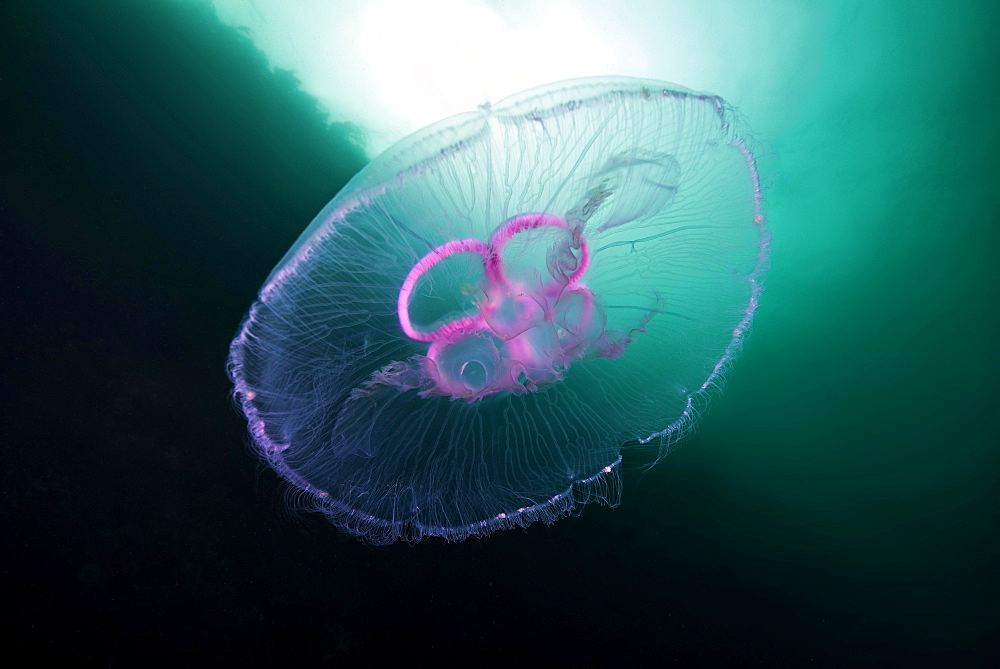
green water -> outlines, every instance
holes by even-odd
[[[332,126],[292,75],[272,71],[246,35],[222,25],[202,3],[8,2],[0,14],[2,280],[6,354],[0,362],[8,391],[2,428],[3,570],[12,639],[39,654],[95,664],[149,665],[150,658],[265,663],[435,657],[519,662],[620,661],[706,665],[996,665],[998,656],[998,463],[997,357],[1000,53],[995,2],[760,3],[744,33],[738,79],[679,81],[666,61],[657,77],[721,94],[738,105],[756,134],[773,238],[772,265],[751,338],[697,432],[647,475],[628,477],[621,508],[588,508],[577,518],[455,545],[435,543],[372,550],[338,533],[319,518],[288,519],[279,482],[246,451],[245,425],[228,404],[224,363],[228,343],[261,282],[322,204],[364,163],[349,127]],[[710,62],[714,29],[731,36],[735,27],[723,7],[684,15],[702,58]]]
[[[701,429],[641,490],[653,499],[668,494],[670,508],[684,507],[683,528],[702,537],[725,558],[695,555],[740,571],[741,581],[763,597],[809,620],[818,635],[838,629],[845,647],[892,645],[972,653],[998,628],[996,598],[998,432],[995,347],[999,280],[997,268],[998,109],[996,17],[991,4],[866,3],[834,6],[812,54],[815,73],[795,119],[770,141],[775,157],[768,212],[773,232],[773,265],[753,334],[743,357]],[[649,523],[664,525],[661,541],[667,546],[678,519],[650,514]],[[700,504],[679,491],[699,480]]]

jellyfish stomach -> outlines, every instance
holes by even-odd
[[[536,391],[564,379],[566,371],[576,360],[621,356],[628,341],[621,331],[607,331],[604,305],[582,281],[589,266],[589,250],[582,234],[563,219],[545,214],[526,214],[512,218],[500,226],[487,243],[474,239],[452,240],[432,250],[415,264],[401,286],[398,299],[400,328],[412,340],[430,343],[426,355],[417,355],[407,364],[397,363],[378,372],[378,382],[394,384],[402,390],[418,390],[422,397],[438,396],[475,401],[500,392],[519,394]],[[481,255],[484,274],[481,299],[475,303],[479,313],[468,314],[426,332],[415,327],[409,317],[409,303],[418,278],[441,260],[455,253],[475,253]],[[512,271],[503,260],[503,249],[515,234],[546,226],[558,227],[570,232],[564,243],[549,250],[547,258],[548,278],[534,272]]]

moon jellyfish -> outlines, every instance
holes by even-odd
[[[623,447],[648,447],[656,461],[686,431],[739,348],[757,306],[769,245],[756,166],[734,112],[717,96],[695,93],[657,81],[602,77],[544,86],[432,125],[399,143],[366,167],[322,210],[268,277],[230,348],[229,372],[258,453],[294,488],[298,499],[346,531],[378,544],[437,536],[453,541],[540,521],[551,522],[591,501],[618,504]]]

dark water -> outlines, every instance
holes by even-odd
[[[198,5],[122,2],[4,3],[0,9],[0,216],[3,335],[0,494],[5,638],[9,651],[85,664],[361,662],[429,656],[467,660],[784,665],[924,664],[987,665],[998,662],[998,431],[996,377],[998,113],[996,18],[990,3],[881,12],[873,25],[858,8],[832,17],[818,82],[807,92],[809,120],[772,139],[774,266],[748,349],[698,432],[646,478],[628,482],[620,509],[588,508],[579,518],[450,546],[437,542],[373,550],[336,532],[319,519],[283,515],[283,487],[247,452],[243,421],[230,406],[224,364],[228,343],[260,283],[309,220],[365,161],[352,127],[330,124],[290,74],[272,73],[249,41]]]

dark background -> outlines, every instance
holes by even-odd
[[[983,666],[998,663],[997,360],[998,98],[994,17],[972,4],[973,25],[929,51],[917,43],[889,61],[912,76],[868,97],[815,98],[816,122],[772,143],[778,159],[789,144],[770,194],[776,255],[755,334],[700,431],[642,480],[628,476],[622,508],[587,507],[580,517],[464,543],[371,548],[314,518],[286,513],[281,483],[249,453],[243,418],[230,405],[225,367],[228,343],[263,279],[312,217],[366,161],[359,128],[330,122],[289,72],[273,71],[244,34],[220,23],[209,7],[187,2],[7,2],[0,5],[0,308],[4,355],[0,357],[0,507],[2,626],[7,654],[100,665],[331,663],[434,657],[480,663],[516,661],[773,665],[938,664]],[[834,216],[835,231],[817,225],[833,208],[866,192],[854,168],[883,179],[869,217]],[[843,270],[826,283],[801,280],[816,268],[815,247]],[[950,74],[913,88],[923,57]],[[880,154],[862,135],[896,137],[894,154]],[[801,139],[830,152],[805,158],[790,146]],[[830,33],[851,44],[850,17]],[[884,120],[895,115],[910,121],[904,133]]]

